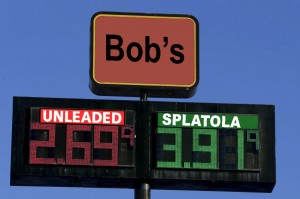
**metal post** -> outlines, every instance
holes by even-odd
[[[147,101],[147,93],[145,92],[143,92],[140,98],[140,101]]]
[[[141,183],[137,188],[136,186],[135,191],[134,198],[137,199],[150,199],[150,185],[147,183]]]
[[[135,199],[150,199],[150,185],[147,183],[141,183],[140,184],[139,183],[135,189],[134,196]],[[144,91],[141,95],[140,99],[141,101],[145,101],[146,103],[147,99],[147,93],[145,92]]]

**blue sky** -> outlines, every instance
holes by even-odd
[[[174,199],[189,198],[271,198],[297,198],[300,194],[300,169],[299,142],[300,138],[298,125],[300,92],[299,86],[300,60],[300,2],[291,0],[255,0],[251,1],[241,0],[191,0],[187,1],[179,0],[168,1],[164,0],[93,0],[89,1],[69,0],[36,1],[30,0],[2,0],[0,6],[0,130],[0,190],[1,198],[20,198],[24,199],[51,198],[133,198],[133,190],[121,189],[61,188],[37,187],[9,187],[12,122],[12,96],[19,96],[98,99],[120,99],[137,100],[139,98],[94,96],[88,88],[89,72],[90,19],[94,13],[101,11],[133,12],[175,14],[191,14],[198,19],[200,26],[200,81],[196,95],[188,99],[148,99],[164,101],[260,104],[274,104],[276,108],[276,149],[277,183],[272,194],[251,193],[178,191],[164,191],[152,190],[151,194],[152,198],[170,198]]]

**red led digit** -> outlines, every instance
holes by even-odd
[[[91,161],[91,143],[87,142],[74,142],[73,139],[73,135],[74,131],[86,132],[90,132],[91,130],[91,126],[89,125],[67,125],[67,131],[66,150],[66,164],[69,165],[90,165]],[[73,149],[83,149],[84,151],[84,158],[82,159],[74,159],[73,156]]]
[[[135,137],[134,132],[134,127],[132,126],[123,126],[122,129],[122,135],[121,133],[122,138],[126,138],[130,139],[130,146],[134,146],[134,135]],[[126,133],[129,132],[129,134]]]
[[[29,164],[55,164],[55,158],[37,158],[37,148],[40,147],[55,147],[55,124],[45,124],[35,123],[31,123],[31,130],[41,130],[48,131],[48,141],[46,141],[30,140],[29,146],[30,144],[30,151]]]
[[[94,149],[111,149],[112,155],[112,156],[111,160],[98,160],[94,159],[94,165],[97,166],[117,166],[118,164],[118,126],[95,126],[94,129]],[[110,143],[105,142],[101,142],[100,137],[102,132],[111,132],[112,138],[112,142]]]

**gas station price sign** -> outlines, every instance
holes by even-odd
[[[182,190],[238,191],[257,192],[272,192],[276,179],[275,154],[275,107],[271,105],[229,104],[201,103],[191,103],[149,102],[148,106],[152,116],[151,127],[151,170],[151,187],[159,189]]]
[[[156,133],[156,154],[157,160],[156,164],[157,168],[198,169],[231,170],[248,170],[259,171],[259,153],[260,149],[259,138],[259,119],[258,115],[226,114],[192,113],[159,112],[158,117]]]
[[[114,111],[106,110],[89,110],[46,108],[32,107],[31,112],[29,151],[29,164],[71,165],[100,166],[127,166],[134,167],[135,130],[133,124],[129,125],[125,125],[125,117],[130,117],[130,114],[134,115],[133,111],[122,111],[118,110]],[[130,122],[133,123],[133,117]]]
[[[11,185],[50,186],[58,186],[105,187],[133,187],[136,176],[136,108],[134,103],[128,102],[97,100],[71,99],[39,98],[23,97],[14,97],[13,131],[12,144],[11,181]]]
[[[11,169],[11,185],[38,186],[89,187],[134,188],[142,181],[149,183],[152,189],[187,190],[232,191],[263,192],[271,192],[276,182],[275,147],[275,107],[270,105],[223,104],[137,101],[68,99],[19,97],[14,97],[13,107]]]

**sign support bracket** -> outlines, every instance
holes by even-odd
[[[147,101],[147,93],[146,92],[142,92],[141,96],[140,97],[140,101]]]

